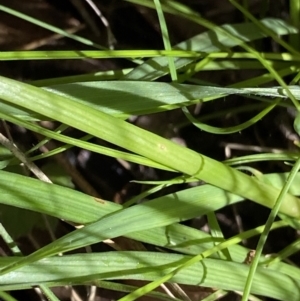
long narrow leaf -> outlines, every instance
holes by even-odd
[[[40,114],[57,120],[63,123],[105,140],[143,156],[177,171],[197,178],[231,192],[257,202],[266,206],[272,207],[276,198],[279,193],[279,189],[261,182],[223,164],[219,162],[176,144],[170,141],[111,116],[93,108],[88,108],[82,104],[71,100],[60,95],[55,95],[42,89],[2,77],[0,77],[0,97],[7,102],[23,107],[29,110],[34,110]],[[281,208],[281,212],[295,217],[300,217],[300,207],[299,200],[291,195],[287,195]],[[189,91],[181,91],[188,100]]]
[[[86,282],[98,279],[125,279],[152,280],[159,278],[173,270],[177,266],[188,259],[188,256],[150,252],[107,252],[109,253],[72,255],[41,260],[40,262],[29,265],[7,275],[1,276],[0,283],[0,289],[6,290],[21,287],[28,287],[37,283],[43,283],[49,285],[53,282],[62,284],[73,284],[84,281]],[[175,275],[171,282],[193,285],[200,285],[206,287],[216,287],[232,291],[236,290],[241,291],[243,287],[249,268],[246,264],[212,259],[205,259],[201,263],[197,263],[181,271]],[[277,271],[264,268],[257,268],[252,289],[252,293],[282,300],[298,301],[300,299],[299,280]],[[16,262],[16,258],[0,258],[0,266],[4,266]]]
[[[93,108],[118,118],[126,118],[131,115],[136,115],[153,113],[172,109],[197,103],[200,101],[205,101],[234,94],[274,97],[287,98],[286,92],[281,87],[263,88],[246,88],[242,89],[192,85],[162,83],[142,82],[99,81],[97,82],[86,82],[61,85],[57,85],[45,88],[46,90],[58,95],[63,96],[74,102],[79,103],[89,108]],[[30,111],[30,103],[27,108],[18,107],[16,103],[1,103],[1,112],[27,120],[33,120],[42,119],[42,116],[36,110]],[[289,86],[290,91],[292,92],[296,99],[300,99],[300,90],[298,86]]]

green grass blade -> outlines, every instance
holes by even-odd
[[[172,48],[188,51],[192,51],[208,53],[215,52],[239,45],[241,42],[229,38],[229,37],[219,33],[219,31],[207,31],[176,45]],[[143,64],[137,67],[132,71],[123,77],[123,79],[130,80],[139,80],[152,81],[167,74],[169,70],[168,66],[168,62],[166,58],[160,57],[162,58],[155,58],[148,60]],[[249,23],[240,23],[242,24],[224,25],[219,27],[235,34],[245,42],[253,41],[265,37],[264,33],[257,29],[256,25]],[[264,25],[275,30],[278,35],[284,35],[294,33],[298,33],[296,29],[283,21],[279,19],[269,19],[267,18],[261,21]],[[177,70],[190,64],[194,61],[194,59],[182,58],[174,59]],[[211,38],[213,35],[214,39]]]
[[[279,37],[277,36],[273,30],[265,26],[258,20],[248,11],[246,7],[244,7],[238,3],[234,0],[228,0],[238,9],[250,20],[268,36],[269,36],[280,45],[289,51],[290,53],[294,54],[298,54],[300,53],[296,50],[294,48]]]
[[[100,71],[98,72],[87,74],[70,76],[45,79],[37,80],[28,82],[29,84],[40,87],[50,86],[62,84],[66,84],[78,82],[96,81],[111,80],[118,80],[122,76],[128,73],[132,70],[132,68],[129,68],[125,69],[118,70]]]
[[[189,85],[172,83],[139,82],[129,81],[105,81],[103,82],[86,82],[52,86],[44,89],[60,96],[66,97],[87,107],[96,109],[120,119],[124,119],[131,115],[137,115],[154,113],[189,105],[199,103],[199,98],[202,101],[208,101],[228,95],[235,94],[271,97],[279,97],[284,99],[288,97],[284,89],[276,87],[266,88],[227,88],[208,86]],[[52,119],[48,117],[42,117],[37,110],[33,111],[28,108],[17,107],[13,102],[9,103],[1,103],[1,112],[11,116],[33,121],[45,119]],[[300,99],[300,90],[298,86],[289,86],[289,89],[293,94],[295,98]]]
[[[163,197],[125,209],[116,211],[109,215],[105,215],[100,220],[88,225],[69,234],[59,239],[30,255],[14,265],[3,269],[1,272],[6,273],[19,267],[47,256],[52,256],[62,252],[66,252],[75,249],[101,241],[105,239],[125,235],[132,232],[140,231],[164,226],[192,218],[199,215],[202,215],[221,207],[240,200],[240,198],[234,195],[228,195],[220,189],[215,193],[213,203],[209,202],[211,199],[210,186],[206,186],[204,190],[202,188],[202,197],[197,199],[193,193],[194,189],[180,192],[175,195],[170,195]],[[52,184],[40,183],[40,193],[47,189],[49,194],[51,191],[51,199],[53,200],[57,197],[64,196],[68,193],[68,198],[75,196],[79,197],[82,195],[75,192],[71,193],[69,189],[58,187]],[[107,210],[109,206],[113,207],[116,204],[108,204],[105,202],[100,202],[99,207]],[[51,206],[58,210],[56,203]],[[95,198],[90,197],[90,201],[96,201]],[[25,182],[24,177],[17,177]],[[95,213],[100,217],[100,212]],[[24,197],[16,195],[17,198]],[[4,175],[8,173],[2,172]],[[69,202],[66,206],[70,206]],[[72,213],[69,210],[68,214]]]
[[[154,0],[154,2],[158,16],[163,41],[165,50],[169,51],[172,49],[170,41],[167,27],[164,15],[160,2],[160,0]],[[177,81],[177,75],[176,68],[174,63],[174,59],[170,57],[168,57],[168,63],[172,81]]]
[[[216,246],[212,248],[206,250],[196,256],[191,258],[184,261],[175,268],[170,272],[159,279],[157,279],[150,283],[136,290],[120,300],[126,301],[130,301],[136,299],[136,297],[140,297],[147,293],[151,291],[163,283],[168,281],[171,279],[183,270],[193,265],[202,261],[209,256],[215,253],[227,248],[231,245],[236,244],[240,242],[244,239],[246,239],[252,236],[252,230],[250,230],[237,235],[227,240],[222,242]],[[295,277],[298,278],[298,276]]]
[[[15,256],[22,256],[21,250],[19,248],[15,242],[3,226],[4,225],[0,224],[0,234],[3,239],[12,252]],[[47,297],[49,301],[60,301],[46,285],[41,284],[40,286],[39,286],[43,294]],[[4,298],[4,300],[10,301],[15,300],[15,299],[9,296],[6,296],[5,293],[3,292],[0,291],[0,293],[0,297]],[[1,293],[4,293],[4,294],[2,294]]]
[[[204,131],[215,134],[229,134],[238,132],[243,130],[249,127],[254,124],[260,120],[266,115],[274,108],[275,108],[279,101],[275,101],[273,104],[267,107],[260,112],[255,116],[247,121],[239,125],[226,128],[220,128],[208,125],[203,123],[199,121],[191,115],[187,108],[182,108],[182,110],[190,122],[198,128]]]
[[[270,229],[275,220],[278,213],[283,200],[289,189],[294,179],[300,168],[300,157],[296,162],[292,169],[286,182],[279,195],[273,208],[272,209],[267,221],[263,232],[261,235],[257,246],[255,255],[250,267],[249,273],[245,284],[244,293],[241,301],[247,301],[250,293],[253,282],[254,276],[258,266],[259,260],[261,256],[263,248],[267,239]]]
[[[7,196],[1,199],[1,203],[26,209],[36,211],[81,224],[88,224],[94,222],[103,217],[121,209],[122,206],[110,202],[106,202],[70,189],[41,182],[37,180],[15,174],[2,171],[0,174],[0,182],[4,184],[0,188],[1,195]],[[204,250],[213,246],[212,241],[208,234],[194,229],[180,225],[172,225],[170,226],[129,233],[125,236],[141,241],[189,254],[198,254]],[[191,201],[196,203],[190,208],[190,215],[195,214],[195,207],[202,207],[202,204],[210,204],[209,211],[217,210],[231,204],[242,201],[241,197],[228,194],[217,188],[209,185],[203,185],[201,186],[181,191],[175,194],[160,198],[160,202],[170,202],[171,206],[178,206],[176,202],[183,203],[188,208]],[[269,174],[261,177],[261,180],[278,187],[282,187],[286,180],[288,174]],[[300,195],[300,174],[297,175],[291,188],[290,192],[296,195]],[[230,251],[234,261],[243,261],[247,251],[240,247],[238,253]],[[176,216],[175,216],[172,222],[176,222]],[[214,202],[210,203],[212,197]]]
[[[277,263],[286,259],[290,256],[300,251],[300,239],[298,239],[283,249],[275,255],[267,259],[260,263],[262,265],[270,266],[271,265]]]
[[[97,280],[94,280],[92,284],[95,285],[100,288],[106,288],[104,289],[114,290],[120,292],[131,292],[133,291],[138,287],[130,285],[126,285],[121,283],[112,282],[104,281],[96,279]],[[149,294],[147,296],[155,298],[162,300],[169,301],[180,301],[182,300],[173,296],[172,297],[166,294],[155,291],[156,292],[152,292]]]
[[[177,266],[190,259],[192,257],[175,254],[168,254],[152,252],[125,252],[113,252],[71,255],[60,257],[48,258],[1,277],[0,282],[1,289],[10,289],[17,288],[22,286],[27,287],[38,281],[45,284],[49,285],[53,283],[62,285],[67,283],[71,284],[75,284],[79,282],[93,283],[92,280],[103,279],[129,279],[146,280],[150,281],[168,273]],[[224,261],[220,265],[220,260],[212,259],[204,259],[202,263],[197,263],[182,270],[173,277],[172,281],[180,284],[199,285],[206,287],[216,287],[231,291],[242,290],[244,282],[250,267],[242,263],[236,263]],[[259,267],[255,276],[253,288],[253,293],[281,300],[299,301],[300,296],[299,290],[297,288],[299,284],[299,279],[294,278],[279,271]],[[15,259],[11,258],[0,258],[0,266],[14,263]],[[293,294],[289,294],[292,290]]]
[[[43,182],[16,174],[4,171],[0,171],[0,178],[3,183],[0,188],[1,195],[6,197],[1,198],[0,203],[21,208],[35,211],[80,224],[85,224],[93,222],[105,215],[121,209],[121,206],[111,202],[107,202],[70,189],[53,184],[49,185]],[[68,200],[68,202],[64,201],[63,199]]]
[[[229,159],[224,161],[223,162],[230,165],[247,164],[252,162],[271,161],[296,161],[298,157],[298,154],[293,152],[284,152],[282,153],[268,153],[256,154],[247,156],[243,156],[236,158]]]
[[[255,201],[271,208],[280,191],[276,188],[265,184],[223,164],[217,161],[180,146],[170,141],[111,116],[93,108],[87,107],[80,103],[71,100],[62,96],[47,92],[35,87],[9,79],[2,77],[0,79],[0,97],[5,101],[36,112],[49,118],[54,118],[63,123],[81,130],[87,133],[103,139],[172,169],[177,171],[197,178],[226,190]],[[286,199],[281,208],[281,212],[296,217],[300,216],[300,210],[299,199],[287,194]],[[17,88],[18,93],[15,92]]]
[[[202,301],[214,301],[226,296],[229,292],[222,290],[219,290],[215,291],[215,292],[211,294],[207,297],[201,300]]]
[[[30,130],[45,136],[68,144],[66,148],[70,147],[68,145],[76,146],[88,150],[108,156],[125,160],[135,163],[160,169],[172,171],[172,169],[137,155],[124,152],[105,147],[88,142],[85,141],[86,137],[90,139],[91,135],[87,135],[79,139],[72,138],[55,132],[44,128],[34,123],[27,122],[11,116],[6,114],[2,114],[0,110],[0,118],[6,120]],[[38,160],[40,157],[45,158],[48,153],[45,155],[37,156]],[[32,158],[35,159],[35,157]]]
[[[123,210],[117,210],[122,207],[115,204],[99,200],[69,189],[12,174],[1,172],[0,174],[7,180],[11,178],[2,189],[2,194],[13,193],[14,197],[10,197],[9,202],[12,205],[24,204],[24,193],[23,186],[27,187],[26,196],[28,199],[28,205],[45,212],[45,204],[40,202],[37,204],[32,200],[42,200],[46,203],[48,195],[48,213],[56,216],[64,213],[66,217],[73,216],[72,221],[76,217],[79,219],[84,219],[84,214],[93,214],[94,219],[101,218],[100,220],[65,236],[18,262],[14,265],[3,269],[2,272],[7,272],[23,265],[39,259],[83,246],[95,243],[104,239],[129,234],[135,231],[148,230],[145,234],[149,236],[149,229],[153,229],[157,230],[159,226],[171,224],[216,210],[222,207],[239,201],[241,198],[234,195],[226,194],[221,190],[209,185],[197,187],[163,197]],[[167,242],[172,237],[170,231],[165,232]],[[171,242],[170,247],[176,247]],[[35,185],[38,185],[39,189],[37,191]],[[139,237],[132,234],[135,239]],[[108,215],[109,212],[116,212],[111,214]],[[213,202],[210,201],[213,195]],[[18,192],[19,187],[20,195]]]
[[[102,202],[103,203],[95,202],[94,198],[86,196],[85,195],[65,188],[66,194],[70,199],[66,202],[66,197],[63,193],[60,200],[55,190],[56,185],[51,185],[51,193],[49,193],[49,184],[42,183],[36,180],[23,177],[12,174],[10,180],[10,175],[5,172],[4,178],[7,183],[11,183],[12,188],[16,182],[21,192],[23,186],[28,189],[32,189],[32,193],[25,192],[28,199],[28,204],[35,208],[36,203],[32,198],[37,198],[37,201],[48,197],[50,206],[55,209],[54,212],[61,212],[66,211],[66,209],[58,207],[61,204],[68,208],[67,211],[71,209],[78,208],[78,213],[74,212],[70,212],[71,216],[77,216],[83,219],[86,212],[95,217],[102,212],[108,209],[107,207],[111,207],[117,209],[121,207],[115,204]],[[211,247],[211,244],[205,244],[201,243],[201,240],[207,241],[207,233],[203,238],[200,231],[193,229],[194,235],[188,239],[189,233],[186,227],[180,231],[180,227],[185,227],[180,225],[169,227],[160,231],[156,228],[151,231],[146,231],[144,236],[146,242],[157,244],[156,242],[158,238],[165,237],[165,241],[162,241],[160,245],[163,247],[168,247],[177,251],[190,252],[196,254],[206,249]],[[285,181],[285,175],[271,175],[270,181],[272,181],[275,186],[282,186]],[[13,196],[17,194],[16,189],[7,188],[7,191],[2,191],[1,194],[7,195],[7,200],[12,201],[14,200]],[[237,256],[236,252],[232,252],[237,248],[231,249],[231,255],[234,255],[234,260],[241,262],[247,253],[246,249]],[[294,183],[295,193],[299,194],[299,186],[300,175],[298,175],[297,182]],[[138,240],[143,237],[140,232],[135,234],[133,233],[128,236]],[[84,210],[85,200],[88,200],[92,210]],[[78,200],[78,207],[71,203],[76,199],[74,195],[82,196]],[[217,196],[212,191],[207,193],[215,199]],[[172,200],[182,199],[182,192]],[[42,197],[43,185],[48,188]],[[19,179],[17,182],[14,178],[24,179],[25,183],[21,183]],[[261,231],[256,230],[250,235],[261,233]],[[20,204],[24,203],[24,197],[20,197]],[[192,194],[197,199],[202,198],[194,193]],[[192,196],[187,194],[186,200],[190,200]],[[204,187],[198,187],[196,188],[202,190]],[[239,251],[244,248],[238,247]],[[226,199],[224,199],[224,204],[226,204]],[[207,204],[207,199],[203,201]],[[183,234],[178,236],[178,232]],[[277,265],[274,270],[278,270]],[[290,270],[287,274],[291,275]],[[34,187],[38,184],[38,188]],[[40,196],[37,192],[41,193]]]
[[[233,88],[179,84],[174,83],[140,82],[128,81],[111,81],[107,82],[87,82],[53,86],[45,88],[47,91],[67,97],[72,100],[102,111],[103,112],[119,118],[126,118],[131,115],[139,115],[159,112],[193,104],[198,103],[200,98],[203,101],[210,101],[214,99],[234,94],[249,95],[271,97],[279,97],[285,100],[288,96],[284,89],[278,87],[262,88]],[[300,88],[297,86],[289,86],[289,89],[293,94],[296,99],[300,99]],[[9,113],[11,111],[5,110]]]
[[[296,28],[300,28],[300,5],[299,1],[295,0],[291,0],[289,1],[290,7],[290,12],[289,10],[290,16],[290,20],[291,24],[295,26]],[[299,35],[292,35],[289,40],[291,45],[296,48],[298,47],[300,39],[299,40]]]
[[[110,202],[105,202],[75,191],[66,188],[62,188],[56,185],[50,186],[37,180],[2,171],[0,174],[0,181],[7,184],[2,185],[0,192],[7,197],[1,199],[1,203],[26,209],[33,210],[77,223],[87,224],[95,221],[104,216],[121,209],[121,206]],[[171,226],[153,230],[141,231],[134,233],[129,233],[128,236],[134,239],[172,249],[189,254],[198,254],[202,248],[211,247],[211,242],[207,245],[203,242],[207,240],[208,235],[196,230],[192,230],[181,225]],[[205,185],[176,193],[174,196],[167,196],[166,200],[162,197],[161,202],[168,201],[168,197],[172,197],[173,205],[177,199],[186,202],[187,206],[190,200],[197,199],[207,203],[212,195],[216,203],[212,204],[211,211],[219,209],[227,205],[227,195],[217,188],[209,185]],[[261,179],[277,187],[282,187],[286,180],[287,174],[272,174],[261,177]],[[300,174],[298,174],[291,188],[290,192],[296,195],[300,194]],[[229,197],[232,199],[231,203],[242,201],[242,197]],[[241,255],[233,260],[241,260],[241,257],[245,256],[245,252]],[[197,206],[202,206],[200,202]],[[22,197],[26,194],[26,198]]]
[[[7,301],[19,301],[4,291],[0,291],[0,298],[2,298],[2,300]]]
[[[219,242],[221,242],[225,240],[221,229],[218,222],[215,212],[209,212],[207,215],[207,219],[211,235],[213,239],[219,240]],[[224,260],[228,260],[232,261],[232,258],[228,249],[224,249],[223,252],[218,252],[219,259],[220,258]],[[217,244],[218,243],[213,244],[216,246]]]
[[[10,61],[11,60],[33,60],[31,59],[40,60],[65,59],[82,59],[93,58],[97,59],[112,58],[123,58],[146,57],[181,57],[196,58],[206,55],[200,52],[181,50],[110,50],[100,51],[78,50],[67,50],[65,51],[18,51],[4,52],[0,53],[0,60]]]

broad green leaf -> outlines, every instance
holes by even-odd
[[[122,119],[126,118],[131,115],[137,115],[153,113],[169,110],[197,103],[200,101],[209,101],[213,99],[223,97],[234,94],[274,97],[287,98],[287,94],[281,87],[265,88],[228,88],[207,86],[189,85],[172,83],[116,81],[88,82],[60,85],[44,88],[48,91],[60,96],[67,98],[71,101],[83,105],[87,108],[91,108]],[[40,112],[30,110],[30,105],[26,108],[22,108],[14,102],[1,104],[1,112],[26,120],[37,120],[37,118],[42,118]],[[296,99],[300,99],[300,90],[298,86],[288,86]],[[43,119],[52,119],[49,115]]]
[[[81,282],[92,283],[93,280],[102,279],[129,279],[146,280],[150,281],[161,277],[170,272],[180,264],[189,259],[189,256],[151,252],[130,252],[114,252],[72,255],[44,259],[36,263],[29,265],[7,275],[1,276],[0,281],[0,289],[4,290],[25,288],[40,283],[50,285],[61,285],[83,283]],[[216,287],[231,291],[242,290],[249,268],[247,264],[211,259],[206,259],[178,272],[171,281],[181,284],[195,285],[207,287]],[[276,270],[270,270],[264,267],[259,267],[255,276],[251,293],[281,300],[299,301],[300,296],[299,288],[300,282],[299,277],[295,278]],[[20,258],[0,258],[0,266],[4,266],[16,262]]]
[[[17,175],[1,171],[0,176],[6,179],[1,188],[1,195],[5,196],[0,202],[29,209],[37,210],[62,218],[77,222],[85,221],[90,217],[90,221],[100,219],[100,220],[61,238],[24,259],[23,263],[39,259],[86,245],[95,243],[104,239],[124,235],[146,242],[157,244],[157,235],[163,234],[158,244],[168,248],[189,253],[197,252],[195,248],[195,238],[207,241],[207,234],[194,236],[194,232],[190,238],[187,230],[185,234],[180,235],[176,228],[163,228],[159,231],[158,227],[168,225],[216,210],[225,206],[243,200],[240,197],[226,193],[220,189],[209,185],[205,185],[181,191],[175,194],[168,195],[124,210],[120,205],[99,200],[81,193],[66,188]],[[272,182],[276,185],[282,186],[287,175],[271,175]],[[299,187],[300,175],[298,175],[294,184],[297,189]],[[206,244],[198,246],[201,248],[205,248],[211,245],[211,240]],[[143,230],[148,230],[143,235]]]
[[[3,204],[39,212],[72,222],[85,224],[93,222],[106,215],[115,211],[120,210],[122,206],[96,198],[74,190],[54,184],[49,184],[35,179],[4,171],[0,171],[0,182],[2,183],[0,189],[0,202]]]
[[[50,214],[64,218],[70,216],[78,218],[79,222],[85,222],[90,218],[89,222],[106,215],[114,211],[121,209],[121,206],[113,203],[101,201],[101,203],[96,202],[94,198],[72,190],[40,182],[40,181],[5,172],[0,174],[3,178],[2,183],[7,183],[7,188],[2,187],[1,194],[6,197],[1,200],[2,202],[6,200],[13,205],[35,210],[44,207],[42,212]],[[150,229],[133,233],[129,233],[127,236],[135,239],[175,250],[180,252],[197,255],[207,249],[211,248],[213,242],[208,234],[182,225],[171,225],[166,227]],[[173,203],[180,199],[186,199],[188,207],[188,202],[194,196],[197,200],[202,198],[202,190],[206,191],[205,187],[201,186],[174,194],[171,206],[177,206]],[[242,262],[247,254],[247,249],[240,246],[231,246],[230,251],[234,261]],[[287,174],[273,174],[261,177],[276,186],[281,187],[286,180]],[[291,191],[296,194],[300,194],[300,175],[298,174]],[[215,199],[217,196],[215,193],[215,187],[211,187],[212,190],[207,193]],[[292,272],[280,265],[280,269],[289,274]],[[223,199],[223,206],[226,205],[226,199]],[[162,203],[168,199],[161,198]],[[190,190],[193,194],[188,194]],[[21,196],[26,194],[26,198]],[[19,187],[19,191],[15,187]]]
[[[241,200],[240,197],[227,193],[220,189],[207,185],[200,191],[201,198],[198,189],[193,188],[147,202],[121,210],[116,211],[111,214],[105,215],[99,220],[73,232],[59,239],[29,256],[22,263],[39,260],[43,257],[53,255],[95,243],[104,239],[125,235],[135,231],[140,231],[165,226],[192,218]],[[55,199],[63,196],[65,204],[61,204],[62,209],[66,210],[66,207],[70,207],[70,202],[66,202],[67,197],[71,199],[73,194],[79,197],[81,194],[66,188],[57,186],[53,184],[38,182],[40,184],[38,193],[31,184],[25,196],[24,190],[20,188],[20,193],[16,195],[16,201],[32,197],[37,198],[38,194],[42,195],[46,193],[50,194],[52,205],[52,210],[59,211],[56,215],[61,213],[59,203]],[[9,181],[6,185],[6,191],[17,191],[17,186],[13,189],[9,188],[10,184],[16,185],[17,181],[27,181],[25,177],[14,175],[12,176],[2,171],[3,176],[15,178],[15,181]],[[113,205],[106,202],[100,202],[99,204],[104,207],[104,210]],[[88,206],[81,201],[78,205],[82,210]],[[41,197],[38,204],[31,202],[37,206],[42,207]],[[211,189],[215,190],[213,201],[212,202]],[[72,210],[68,210],[68,214],[77,207],[72,206]],[[94,198],[90,197],[90,201],[96,201]],[[100,217],[100,212],[95,213]],[[4,192],[2,195],[6,195],[3,188]]]
[[[107,82],[88,82],[60,85],[44,88],[47,90],[58,95],[63,96],[116,117],[125,118],[130,115],[138,115],[159,112],[193,104],[202,101],[209,101],[215,98],[218,98],[234,94],[263,96],[268,97],[278,97],[284,99],[288,97],[286,93],[281,87],[261,88],[232,88],[181,84],[171,83],[149,82],[111,81]],[[300,88],[297,86],[288,86],[296,99],[300,99]]]
[[[35,211],[50,215],[77,223],[86,224],[94,222],[109,214],[122,209],[120,205],[95,198],[76,191],[55,185],[50,185],[34,179],[2,171],[0,174],[0,182],[3,183],[0,188],[0,194],[5,197],[1,198],[0,202],[4,204]],[[206,248],[205,240],[210,236],[203,232],[180,225],[172,225],[167,227],[157,228],[155,230],[139,231],[135,233],[129,233],[128,236],[134,239],[154,244],[160,241],[160,246],[167,247],[182,252],[190,254],[198,254],[202,248]],[[161,202],[166,202],[171,198],[172,202],[169,206],[174,206],[179,200],[183,200],[188,208],[190,201],[196,201],[199,207],[206,201],[209,195],[217,202],[210,204],[212,210],[216,210],[227,205],[227,194],[222,193],[218,188],[208,185],[202,185],[160,198]],[[282,187],[287,177],[287,174],[269,174],[261,177],[260,180],[271,184],[277,187]],[[300,194],[300,174],[298,174],[291,188],[290,192],[296,195]],[[236,196],[233,200],[242,201],[241,197]],[[200,241],[195,244],[193,243],[198,239]],[[211,242],[207,244],[210,246]]]

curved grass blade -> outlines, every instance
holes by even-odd
[[[247,121],[239,125],[226,128],[221,128],[208,125],[201,122],[192,116],[186,107],[183,107],[182,110],[190,122],[198,128],[209,133],[218,134],[229,134],[238,132],[243,130],[249,127],[257,122],[266,115],[274,108],[276,107],[279,102],[280,101],[274,101],[276,102],[267,107],[260,112],[255,116]]]

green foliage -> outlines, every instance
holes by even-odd
[[[162,299],[170,299],[165,294],[151,292],[159,285],[167,281],[182,284],[195,285],[231,291],[244,291],[243,300],[247,300],[250,292],[280,300],[299,300],[299,268],[281,261],[298,250],[298,240],[285,248],[270,260],[263,257],[262,250],[270,230],[285,227],[299,229],[300,207],[300,179],[298,153],[286,150],[279,154],[260,154],[231,159],[226,162],[220,162],[125,121],[128,117],[180,109],[185,113],[188,121],[203,131],[215,134],[235,133],[252,126],[275,108],[295,108],[299,111],[300,90],[298,86],[285,84],[284,77],[299,72],[300,53],[293,48],[295,40],[291,39],[291,46],[279,36],[298,33],[297,28],[280,19],[268,18],[258,20],[234,0],[230,0],[250,22],[217,26],[184,5],[173,1],[130,0],[129,2],[157,9],[165,50],[107,50],[92,41],[64,31],[0,5],[1,10],[97,49],[85,51],[17,51],[0,53],[0,60],[107,58],[128,58],[137,66],[127,69],[24,83],[0,76],[0,118],[44,136],[46,141],[54,139],[65,144],[43,156],[32,154],[39,145],[26,153],[28,162],[40,160],[75,146],[115,158],[173,172],[174,179],[160,182],[142,182],[155,185],[123,206],[76,191],[70,177],[55,164],[49,162],[40,168],[55,184],[50,184],[18,174],[19,160],[1,148],[0,177],[0,218],[7,232],[15,238],[43,224],[42,214],[84,226],[52,242],[28,256],[0,258],[0,291],[17,290],[38,285],[55,301],[47,287],[82,284],[104,286],[116,290],[116,283],[103,282],[103,280],[134,279],[153,281],[138,289],[121,284],[117,290],[129,292],[122,301],[134,300],[148,293]],[[266,224],[225,239],[215,217],[215,211],[245,200],[251,200],[272,210]],[[193,117],[187,106],[213,101],[231,95],[253,99],[253,105],[231,110],[242,111],[259,110],[253,117],[233,127],[223,128],[208,125],[211,116],[204,116],[199,120]],[[74,255],[54,256],[112,238],[122,236],[163,248],[167,252],[120,251]],[[243,70],[247,68],[265,69],[268,73],[237,83],[230,87],[220,87],[215,83],[190,84],[198,81],[193,76],[199,72],[210,70],[236,69]],[[206,27],[207,31],[171,47],[164,13],[176,15]],[[291,162],[294,166],[290,173],[282,173],[250,176],[232,166],[247,163],[278,160]],[[139,200],[170,185],[201,181],[207,183],[135,204]],[[249,44],[269,36],[288,52],[281,53],[262,53]],[[239,244],[242,240],[257,235],[262,235],[251,267],[244,263],[249,250]],[[211,234],[180,224],[181,222],[207,214]],[[61,124],[56,130],[46,129],[36,122],[47,120]],[[69,126],[85,133],[81,138],[70,137],[64,132]],[[121,149],[100,146],[88,140],[99,138]],[[300,113],[293,122],[296,133],[300,134]],[[171,75],[172,83],[154,81],[166,75]],[[274,87],[260,87],[276,79],[277,83]],[[299,24],[297,17],[293,14],[293,24]],[[227,111],[220,111],[213,115],[223,116]],[[281,220],[274,222],[278,214]]]

